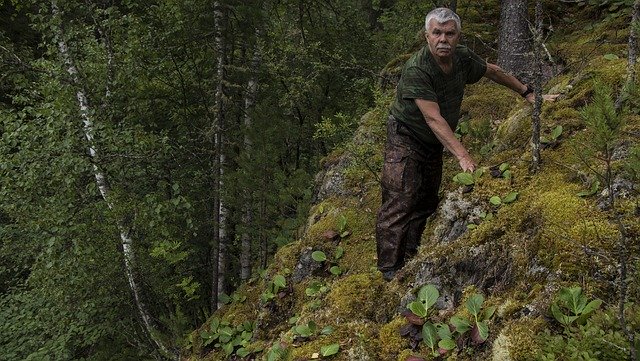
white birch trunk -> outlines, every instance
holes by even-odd
[[[89,154],[93,162],[93,172],[99,192],[110,210],[115,206],[110,199],[110,190],[105,172],[100,169],[98,153],[94,143],[94,125],[91,115],[89,102],[85,88],[81,82],[78,74],[78,70],[64,38],[64,32],[60,24],[56,29],[56,39],[59,52],[72,84],[77,88],[76,97],[79,107],[79,111],[83,124],[83,132],[88,145]],[[158,349],[166,356],[173,355],[165,345],[155,334],[155,323],[141,297],[141,290],[134,275],[135,255],[133,248],[133,239],[129,236],[130,230],[125,226],[123,220],[118,220],[117,225],[120,235],[126,275],[137,309],[145,330]],[[62,24],[62,19],[60,11],[55,0],[51,0],[51,4],[53,16]]]

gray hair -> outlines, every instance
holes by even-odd
[[[451,10],[447,8],[441,8],[437,8],[431,11],[426,15],[425,22],[425,30],[429,30],[429,24],[432,19],[441,24],[453,20],[459,33],[461,30],[461,24],[460,17],[456,13]]]

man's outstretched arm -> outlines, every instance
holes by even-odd
[[[473,172],[476,168],[476,164],[460,141],[456,138],[452,130],[446,121],[441,115],[439,106],[436,102],[419,99],[415,99],[416,104],[419,108],[427,124],[444,147],[452,153],[458,160],[459,164],[463,171]]]
[[[523,83],[515,77],[505,71],[497,65],[491,63],[487,63],[487,68],[484,76],[491,80],[512,90],[519,94],[523,94],[527,89],[527,85]],[[543,99],[547,101],[554,101],[558,96],[558,94],[550,95],[552,94],[543,94]],[[529,93],[525,98],[529,103],[533,104],[535,101],[535,97],[534,93]]]

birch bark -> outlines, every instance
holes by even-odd
[[[99,154],[95,146],[94,137],[94,122],[92,118],[86,88],[80,78],[77,66],[65,39],[61,13],[56,0],[51,0],[52,14],[57,21],[57,25],[54,29],[56,42],[61,59],[68,73],[71,84],[77,89],[76,94],[82,126],[83,133],[88,147],[88,151],[93,163],[93,175],[102,198],[110,210],[115,207],[110,197],[110,189],[106,173],[100,167]],[[141,296],[141,289],[136,279],[134,270],[135,266],[135,255],[133,247],[134,242],[130,234],[130,230],[121,218],[117,222],[123,254],[126,277],[133,295],[137,310],[145,330],[159,351],[165,356],[177,358],[157,336],[155,323]]]

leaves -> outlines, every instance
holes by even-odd
[[[314,251],[312,254],[312,259],[317,262],[322,262],[327,260],[326,254],[322,251]]]
[[[338,343],[334,343],[329,345],[321,347],[321,356],[326,357],[334,355],[338,353],[340,347]]]
[[[433,353],[435,353],[435,348],[437,347],[438,343],[438,337],[436,329],[434,325],[428,322],[423,325],[422,329],[422,333],[423,341],[427,346],[431,348]]]
[[[484,298],[482,295],[478,294],[473,294],[465,303],[465,305],[468,311],[477,318],[481,311],[481,307],[483,302],[484,302]]]
[[[466,186],[473,185],[475,182],[473,175],[470,173],[464,172],[460,172],[462,173],[458,173],[454,178],[454,181]]]

